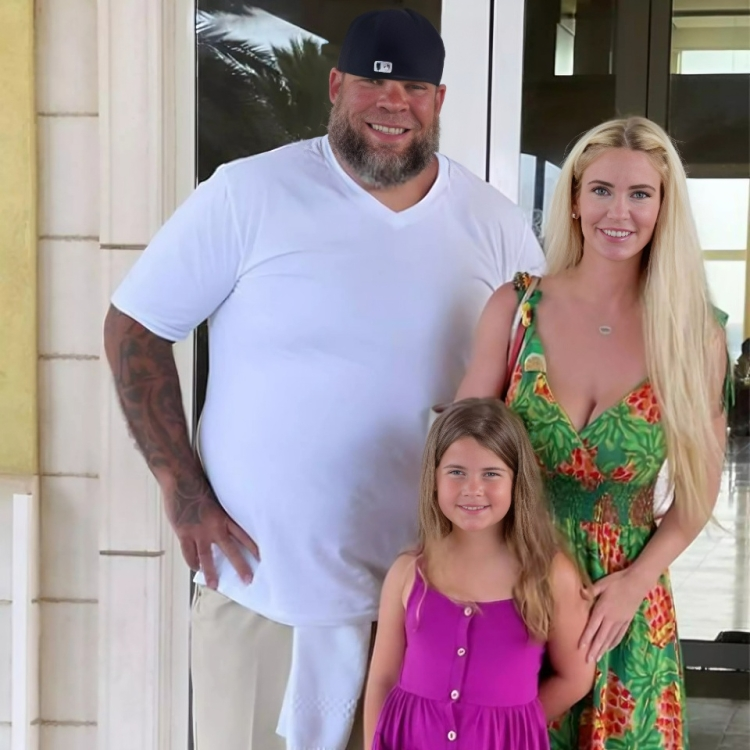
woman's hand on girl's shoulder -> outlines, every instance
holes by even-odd
[[[511,281],[498,288],[489,299],[480,318],[475,334],[470,364],[456,395],[456,400],[471,397],[495,397],[499,395],[504,383],[511,328],[518,305],[518,293]]]

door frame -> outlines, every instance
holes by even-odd
[[[493,75],[491,49],[494,0],[442,0],[441,34],[446,50],[443,80],[447,90],[445,102],[441,115],[440,151],[465,166],[481,178],[486,180],[488,168],[487,157],[491,130],[489,125],[490,83]]]
[[[489,135],[488,140],[488,161],[487,180],[516,204],[519,197],[523,71],[523,56],[525,17],[525,0],[495,0],[493,4],[491,41],[492,49],[490,73],[488,88],[490,103],[488,118]]]
[[[490,102],[488,114],[488,180],[516,203],[519,196],[523,75],[523,56],[526,0],[494,0],[491,72],[488,83]],[[617,5],[617,48],[616,69],[622,69],[627,50],[647,45],[637,70],[633,69],[633,61],[628,57],[628,76],[616,93],[616,104],[623,114],[644,114],[666,128],[669,102],[672,0],[620,0]],[[687,639],[681,641],[686,677],[703,697],[726,697],[717,689],[722,680],[707,680],[701,683],[696,677],[702,672],[724,670],[724,685],[729,682],[742,683],[747,694],[747,673],[750,668],[750,651],[743,645],[703,640]],[[750,262],[747,266],[749,284],[746,293],[746,308],[750,316]],[[643,29],[648,29],[647,43],[644,38]],[[746,329],[750,331],[750,320],[746,317]]]

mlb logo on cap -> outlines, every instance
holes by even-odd
[[[374,66],[374,71],[380,73],[391,73],[393,66],[391,62],[385,61],[375,61]]]

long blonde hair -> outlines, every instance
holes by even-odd
[[[643,252],[642,291],[646,356],[649,377],[660,407],[662,424],[666,439],[670,484],[675,489],[675,500],[690,518],[710,517],[713,498],[709,498],[707,466],[720,449],[712,429],[712,416],[717,406],[712,375],[717,364],[710,359],[716,351],[717,326],[707,286],[701,249],[689,201],[685,171],[679,155],[667,134],[657,125],[645,118],[633,117],[607,122],[589,131],[574,146],[565,161],[554,194],[545,234],[548,274],[555,274],[576,266],[583,256],[583,238],[579,222],[573,220],[571,213],[580,192],[582,174],[607,149],[622,148],[645,153],[661,178],[661,204],[652,240]]]
[[[520,574],[513,591],[513,598],[530,634],[541,641],[547,640],[553,616],[553,596],[550,576],[552,561],[561,546],[545,503],[539,468],[522,420],[498,400],[470,398],[452,404],[434,423],[429,433],[423,458],[419,510],[420,547],[429,562],[432,545],[452,532],[452,525],[439,508],[437,493],[436,471],[447,449],[460,438],[470,437],[499,457],[513,472],[512,503],[500,526],[500,532],[519,563]]]

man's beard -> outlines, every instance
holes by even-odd
[[[379,148],[371,145],[364,136],[352,127],[344,110],[337,102],[332,109],[328,124],[329,140],[334,149],[366,186],[376,189],[394,187],[405,183],[426,169],[430,164],[439,145],[439,120],[437,116],[426,131],[415,134],[411,143],[403,153],[398,153],[385,147]]]

